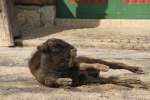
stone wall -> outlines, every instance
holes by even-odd
[[[15,4],[19,4],[20,6],[20,4],[29,5],[54,5],[54,4],[56,0],[15,0]]]
[[[28,0],[15,0],[16,5],[15,6],[15,13],[17,21],[18,29],[21,31],[25,30],[29,30],[33,28],[37,28],[45,26],[53,25],[55,21],[56,8],[54,4],[53,5],[52,0],[32,0],[34,1]],[[42,2],[39,2],[40,1]]]

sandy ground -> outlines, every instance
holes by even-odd
[[[98,84],[86,85],[75,88],[69,89],[60,89],[48,88],[43,86],[37,82],[31,74],[27,66],[24,62],[27,62],[31,55],[35,49],[29,48],[23,49],[19,48],[13,49],[1,48],[0,51],[1,62],[0,63],[1,64],[0,69],[0,100],[54,100],[149,100],[150,98],[150,88],[149,90],[150,82],[150,54],[149,52],[145,52],[130,50],[110,50],[88,49],[80,49],[78,53],[78,55],[82,55],[92,57],[100,58],[111,61],[123,62],[130,65],[135,65],[140,67],[144,69],[145,73],[146,74],[137,75],[125,70],[109,70],[108,72],[104,72],[100,73],[101,76],[106,77],[114,76],[123,79],[125,84],[126,80],[130,79],[135,80],[140,80],[145,83],[144,85],[137,84],[131,83],[130,84],[134,88],[130,88],[125,86],[114,84],[109,83],[105,84]],[[8,55],[9,56],[9,60],[4,63],[11,63],[14,59],[16,62],[21,61],[19,62],[23,64],[20,64],[13,62],[13,64],[7,64],[1,63],[3,59],[7,59]],[[142,88],[146,85],[149,88]]]
[[[0,100],[30,100],[34,99],[39,100],[50,100],[48,99],[55,100],[86,100],[84,99],[92,100],[90,99],[99,100],[124,100],[149,100],[150,96],[150,91],[145,89],[129,88],[122,86],[115,85],[111,84],[98,85],[98,84],[86,86],[81,86],[76,89],[54,89],[45,87],[39,84],[32,76],[29,71],[27,67],[19,67],[21,66],[16,67],[12,67],[0,66]],[[138,75],[139,78],[141,78],[141,80],[149,81],[150,79],[149,74],[147,75]],[[136,76],[131,74],[131,77],[135,77]],[[113,73],[120,72],[118,71],[114,72],[112,72]],[[129,72],[124,71],[124,72],[129,73]],[[110,71],[109,74],[111,74],[111,73]]]

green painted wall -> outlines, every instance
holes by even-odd
[[[60,18],[76,18],[93,19],[105,19],[103,18],[110,19],[150,19],[150,3],[148,4],[126,4],[121,2],[121,0],[107,0],[109,1],[105,4],[95,3],[70,3],[69,0],[58,0],[57,3],[57,17]]]

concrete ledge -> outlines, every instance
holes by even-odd
[[[13,42],[5,41],[1,41],[0,39],[0,47],[9,47],[14,46],[14,43]]]
[[[137,27],[141,29],[147,29],[147,27],[150,31],[149,25],[150,27],[150,20],[144,20],[128,19],[99,19],[101,20],[97,19],[69,19],[57,18],[56,20],[56,24],[60,26],[75,27],[87,27],[85,28],[90,27],[120,27],[120,28],[124,27],[137,28]]]

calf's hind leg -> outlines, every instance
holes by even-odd
[[[114,62],[105,61],[100,59],[96,59],[85,57],[77,57],[76,60],[78,63],[87,63],[92,64],[96,63],[103,64],[107,66],[109,66],[109,68],[116,69],[125,69],[138,74],[143,74],[144,73],[142,69],[140,67],[134,66],[130,66],[122,63]]]

